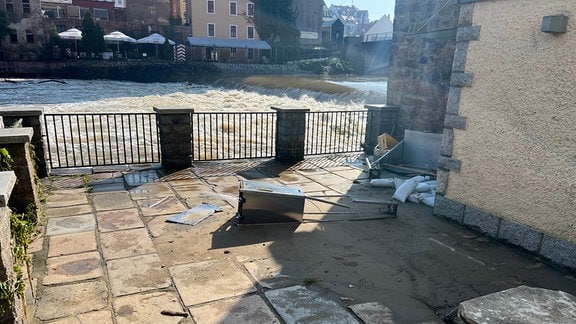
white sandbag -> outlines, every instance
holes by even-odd
[[[435,195],[431,196],[429,196],[422,199],[421,202],[425,205],[433,208],[435,203]]]
[[[430,180],[430,177],[428,176],[415,176],[411,178],[406,181],[416,181],[414,182],[419,183],[421,182]]]
[[[421,182],[423,183],[418,183],[416,189],[415,187],[415,191],[421,193],[430,191],[434,187],[430,186],[427,182]]]
[[[371,186],[378,187],[393,188],[395,187],[395,183],[394,179],[390,178],[386,178],[382,179],[373,179],[369,182]]]
[[[398,189],[406,180],[401,179],[397,178],[394,178],[395,185],[395,189]]]
[[[395,199],[404,203],[408,197],[409,196],[413,193],[417,185],[417,183],[413,181],[406,181],[397,189],[391,199]]]
[[[421,194],[419,193],[415,193],[408,196],[407,200],[414,203],[418,203],[419,204],[421,200]]]

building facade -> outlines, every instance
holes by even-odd
[[[188,0],[190,11],[190,31],[188,41],[192,51],[191,56],[192,60],[199,61],[224,62],[259,63],[267,61],[266,54],[269,58],[270,46],[259,39],[253,20],[254,12],[254,2],[246,0],[202,0],[196,1]]]

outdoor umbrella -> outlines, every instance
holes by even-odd
[[[115,44],[113,43],[117,44],[117,48],[118,52],[120,51],[119,46],[120,42],[133,43],[137,43],[137,40],[131,37],[130,37],[119,31],[115,31],[103,36],[105,37],[104,38],[105,42]]]
[[[146,37],[136,40],[140,44],[155,44],[156,54],[157,57],[158,55],[158,44],[164,44],[164,43],[166,39],[165,37],[157,33],[155,33]],[[175,42],[169,39],[168,38],[168,43],[171,45],[175,45]]]
[[[75,48],[76,53],[77,51],[77,40],[81,40],[82,38],[82,32],[76,28],[72,28],[58,34],[61,39],[62,39],[74,40]]]

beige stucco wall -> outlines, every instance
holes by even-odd
[[[576,3],[572,0],[497,0],[475,2],[473,25],[481,27],[480,40],[470,42],[465,70],[474,75],[473,86],[462,90],[459,114],[467,118],[466,130],[455,130],[453,158],[461,159],[461,171],[450,173],[446,197],[513,221],[524,224],[566,240],[576,243]],[[541,32],[542,16],[563,14],[569,17],[567,33],[556,35]]]
[[[215,38],[229,38],[229,25],[237,25],[237,39],[247,39],[247,26],[253,26],[255,25],[248,21],[246,16],[247,8],[247,3],[252,1],[242,0],[231,0],[237,3],[237,15],[230,15],[229,6],[230,0],[215,0],[215,12],[212,14],[207,13],[207,0],[201,0],[199,1],[192,1],[191,5],[192,17],[192,36],[199,37],[207,37],[208,23],[215,24]],[[254,39],[258,39],[257,33],[254,29]]]

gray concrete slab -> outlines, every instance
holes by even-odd
[[[100,232],[107,232],[121,230],[144,227],[144,224],[140,218],[139,215],[138,209],[134,208],[117,210],[109,211],[105,211],[99,212],[95,215],[97,216],[98,228]]]
[[[144,254],[155,253],[156,251],[146,229],[144,228],[140,228],[136,229],[132,229],[99,234],[102,246],[103,255],[106,260],[116,259]]]
[[[95,227],[95,217],[91,214],[85,214],[87,215],[71,216],[65,217],[49,218],[47,222],[46,229],[46,235],[48,236],[68,234],[77,233],[83,232],[94,231]]]
[[[58,284],[98,278],[103,275],[100,254],[96,251],[83,253],[49,258],[46,260],[47,274],[43,279],[43,285],[49,285]]]
[[[91,185],[90,184],[91,192],[92,193],[98,193],[117,192],[121,192],[126,190],[124,183],[112,182],[114,183],[95,183]]]
[[[265,259],[250,260],[246,262],[243,262],[243,265],[248,271],[254,280],[257,281],[260,286],[270,289],[279,288],[297,284],[295,281],[299,279],[282,273],[283,265],[281,261],[271,258],[263,258]]]
[[[249,323],[256,324],[281,323],[263,299],[257,295],[244,297],[227,299],[188,308],[196,323],[211,323],[228,324]]]
[[[366,324],[391,324],[396,323],[393,319],[393,315],[390,309],[384,305],[376,302],[367,303],[351,305],[348,307]]]
[[[91,195],[92,200],[94,207],[98,211],[102,211],[120,209],[126,209],[131,208],[136,206],[127,192],[116,192],[114,193],[103,193],[95,194]]]
[[[45,287],[39,297],[35,314],[38,319],[45,321],[64,317],[75,316],[81,314],[106,309],[108,302],[108,294],[106,285],[102,280],[64,285],[53,286]]]
[[[66,190],[58,190],[54,192],[47,196],[46,201],[46,206],[49,208],[55,207],[58,208],[71,206],[78,205],[86,205],[89,203],[86,192],[85,188],[80,189]]]
[[[157,254],[147,254],[138,256],[106,261],[112,294],[114,296],[119,296],[163,288],[168,288],[172,283],[167,269],[163,265]]]
[[[50,207],[46,209],[45,214],[47,218],[60,217],[71,216],[89,213],[93,212],[92,211],[92,207],[88,204],[81,204],[83,205],[78,205],[62,207]]]
[[[266,297],[284,321],[288,323],[324,323],[328,324],[337,323],[361,323],[353,316],[341,305],[329,299],[325,298],[316,292],[310,290],[302,286],[298,285],[280,289],[272,290],[265,292]]]
[[[496,324],[515,323],[537,324],[544,323],[576,323],[576,297],[565,292],[525,286],[521,286],[513,288],[465,301],[460,304],[458,312],[459,316],[468,323],[492,323]]]
[[[113,300],[114,313],[117,324],[130,324],[134,323],[151,324],[164,323],[168,324],[173,323],[179,323],[183,318],[179,316],[170,316],[162,315],[161,312],[165,310],[176,312],[187,312],[180,304],[177,295],[172,292],[150,292],[152,293],[137,294],[119,297]]]
[[[220,299],[233,297],[255,292],[256,288],[247,276],[238,268],[234,262],[228,259],[210,260],[176,266],[169,269],[177,289],[185,305],[190,306]]]
[[[49,237],[48,254],[48,258],[52,257],[87,252],[92,251],[96,251],[97,247],[95,232],[91,231],[87,232],[68,234]]]

